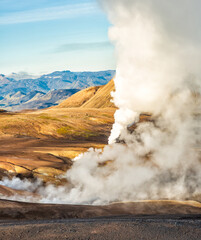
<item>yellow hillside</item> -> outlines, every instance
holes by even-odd
[[[114,82],[112,79],[108,84],[101,86],[95,87],[91,87],[83,90],[75,94],[57,106],[56,108],[73,108],[77,107],[86,108],[100,108],[113,107],[114,109],[114,105],[111,101],[111,92],[114,91]]]
[[[55,107],[64,108],[73,108],[80,107],[86,102],[94,96],[99,89],[99,87],[95,86],[97,87],[90,87],[86,89],[80,91],[73,95],[67,99],[65,100],[57,106]]]
[[[95,93],[93,97],[92,97],[80,107],[85,108],[102,108],[111,107],[115,107],[113,103],[111,101],[112,97],[111,96],[111,92],[114,91],[114,82],[112,79],[108,84],[103,86],[99,87],[98,91]]]

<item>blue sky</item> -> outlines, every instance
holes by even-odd
[[[50,72],[57,70],[70,70],[74,71],[115,69],[114,49],[108,39],[108,29],[110,25],[105,14],[101,9],[95,0],[4,0],[0,0],[0,31],[1,35],[0,40],[0,73],[8,74],[12,72],[18,72],[23,71],[35,74],[40,74]]]

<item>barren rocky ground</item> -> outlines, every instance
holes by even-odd
[[[160,201],[151,201],[128,203],[118,203],[106,206],[90,206],[68,205],[52,205],[30,204],[0,200],[0,214],[1,218],[0,225],[0,239],[11,240],[15,235],[15,239],[41,239],[45,240],[54,239],[113,239],[161,239],[167,240],[171,239],[192,240],[200,239],[201,229],[201,204],[194,202]]]
[[[156,239],[161,240],[170,240],[174,239],[181,240],[199,240],[201,233],[201,220],[192,218],[190,217],[186,219],[181,216],[164,216],[162,217],[151,216],[147,217],[123,217],[107,218],[76,220],[57,220],[52,221],[48,220],[42,221],[29,221],[0,223],[0,239],[4,240],[13,240],[13,236],[17,240],[24,240],[28,239],[33,240],[84,240],[109,240],[114,239],[123,240],[128,239],[137,240],[141,239],[146,240]]]

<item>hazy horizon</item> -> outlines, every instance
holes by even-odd
[[[25,72],[26,71],[12,72],[8,73],[0,72],[0,75],[5,75],[3,76],[9,77],[13,75],[15,75],[19,77],[19,76],[23,77],[21,79],[23,80],[25,76],[29,76],[29,78],[34,78],[32,79],[38,78],[43,75],[47,75],[51,74],[55,72],[60,72],[69,71],[73,73],[77,73],[81,72],[79,73],[86,72],[103,72],[112,71],[116,71],[116,69],[109,69],[97,70],[91,71],[93,70],[73,71],[69,69],[64,69],[58,70],[56,69],[52,71],[48,71],[39,73]]]

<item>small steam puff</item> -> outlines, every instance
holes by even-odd
[[[86,153],[77,158],[72,168],[65,174],[70,185],[57,188],[53,186],[41,187],[37,190],[42,197],[42,202],[97,204],[104,204],[109,202],[131,200],[167,198],[184,199],[198,196],[201,192],[201,166],[198,152],[195,148],[200,142],[199,133],[200,124],[198,110],[201,85],[200,81],[201,73],[200,63],[201,59],[201,31],[200,27],[201,21],[200,14],[201,4],[199,0],[186,1],[180,0],[163,1],[159,0],[103,0],[102,3],[113,25],[109,33],[111,40],[115,43],[117,58],[117,71],[115,81],[116,90],[113,94],[115,104],[119,109],[115,114],[115,122],[109,140],[109,145],[105,147],[103,151],[91,149]],[[140,112],[147,112],[152,114],[154,121],[137,124],[134,132],[130,133],[127,129],[128,124],[138,123]],[[121,144],[115,143],[117,137],[125,143]]]

